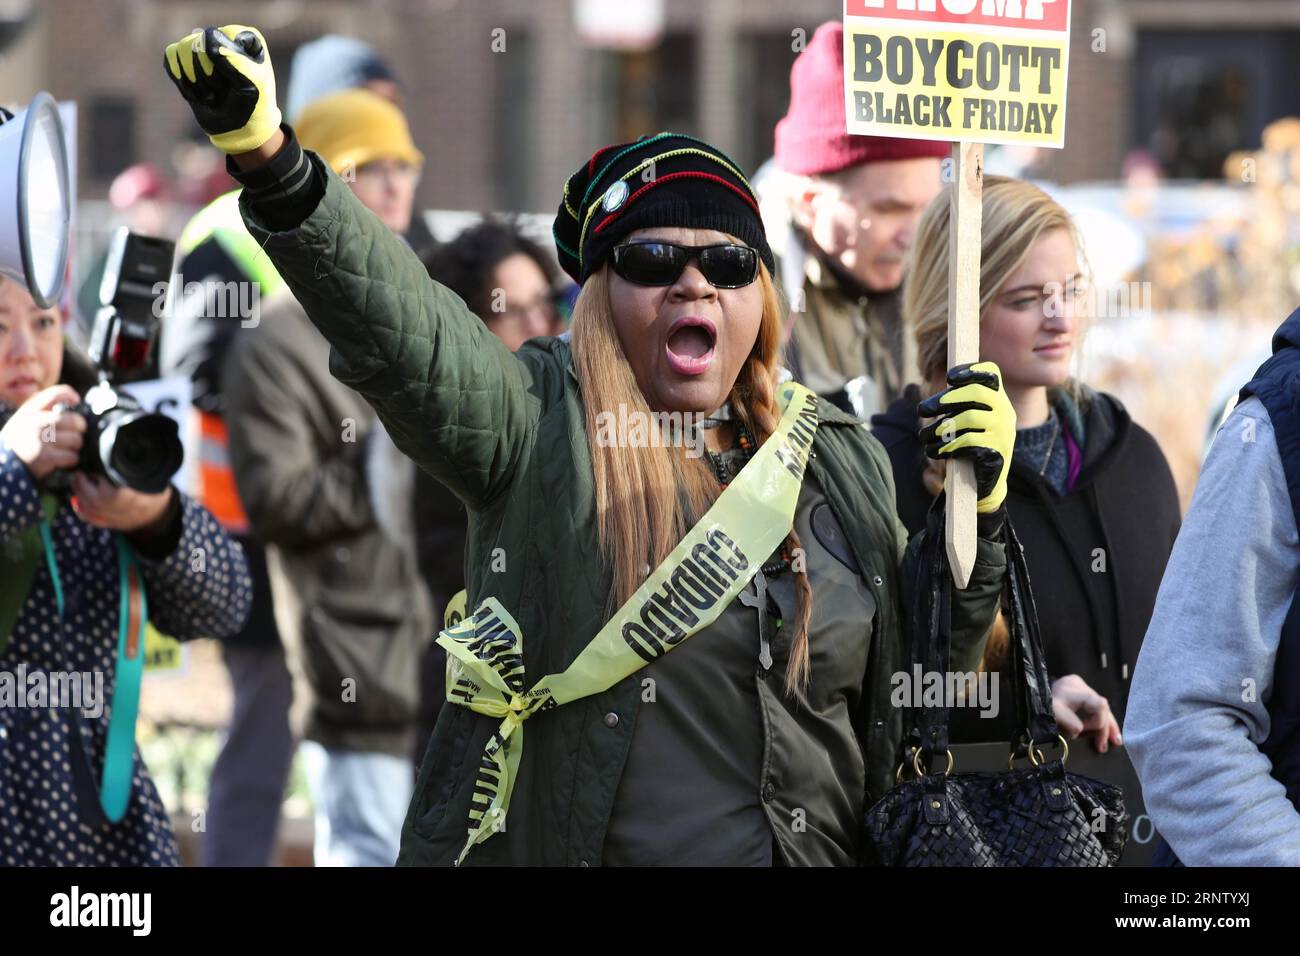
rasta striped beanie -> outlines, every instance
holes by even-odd
[[[773,255],[768,245],[754,190],[738,166],[723,153],[699,139],[682,134],[664,132],[600,149],[567,180],[552,232],[561,266],[580,285],[599,268],[615,245],[635,230],[653,227],[679,227],[717,230],[732,235],[757,251],[770,273],[775,271]]]

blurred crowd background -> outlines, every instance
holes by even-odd
[[[177,0],[0,0],[0,89],[6,102],[23,103],[41,88],[76,106],[77,194],[74,288],[84,282],[116,225],[175,239],[194,212],[235,185],[162,72],[163,46],[199,24],[251,23],[265,32],[284,94],[294,51],[326,33],[358,38],[380,53],[399,81],[402,104],[425,164],[415,200],[433,237],[445,241],[484,212],[515,214],[546,243],[559,187],[578,160],[603,145],[667,128],[706,137],[754,175],[772,154],[774,126],[788,108],[790,67],[819,23],[842,15],[839,0],[264,0],[256,3]],[[1202,454],[1224,404],[1266,354],[1271,332],[1300,301],[1300,5],[1286,0],[1073,0],[1065,150],[989,147],[987,170],[1037,181],[1076,215],[1097,282],[1097,313],[1081,358],[1083,378],[1123,399],[1136,420],[1158,437],[1187,507]],[[141,740],[169,808],[185,817],[204,804],[206,776],[231,704],[217,650],[198,644],[179,673],[147,682]],[[282,837],[282,862],[310,861],[311,826],[301,774],[295,770]]]

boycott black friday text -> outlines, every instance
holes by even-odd
[[[885,40],[875,34],[854,34],[854,83],[890,82],[901,86],[912,82],[919,62],[922,84],[934,86],[941,57],[948,87],[961,90],[975,87],[990,92],[1002,89],[1003,69],[1007,74],[1006,92],[1020,93],[1024,79],[1032,84],[1037,73],[1037,93],[1051,95],[1050,72],[1061,65],[1059,48],[1008,43],[957,41],[949,42],[936,38],[892,36]],[[950,113],[951,95],[894,93],[890,103],[883,92],[854,91],[855,119],[864,122],[954,128]],[[996,98],[968,97],[963,99],[960,128],[1004,132],[1052,133],[1058,105],[1050,102],[1021,102]]]

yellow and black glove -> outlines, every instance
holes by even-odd
[[[265,40],[257,29],[238,25],[229,25],[221,28],[209,27],[192,33],[165,48],[165,63],[168,74],[189,104],[199,124],[209,136],[214,146],[228,154],[251,152],[268,141],[281,125],[281,113],[276,102],[275,79]]]
[[[958,458],[973,461],[978,496],[976,513],[989,514],[997,512],[1007,495],[1007,481],[1016,434],[1016,413],[1001,385],[1000,370],[994,362],[984,362],[957,366],[947,372],[949,388],[925,400],[917,406],[920,417],[937,419],[919,431],[928,458],[937,459]]]

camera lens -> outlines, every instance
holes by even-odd
[[[106,473],[114,482],[145,493],[162,492],[183,461],[183,451],[176,422],[164,415],[139,412],[119,412],[104,428],[100,445]]]

